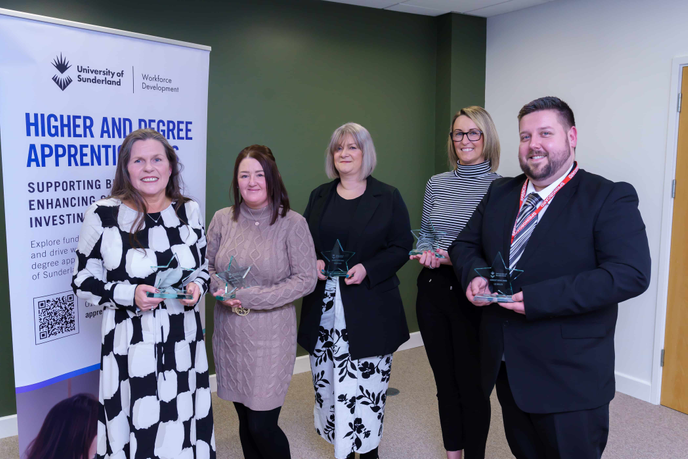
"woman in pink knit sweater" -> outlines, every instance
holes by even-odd
[[[289,442],[277,422],[293,372],[296,353],[296,316],[293,302],[313,291],[317,280],[314,244],[305,219],[290,209],[288,196],[270,149],[260,145],[253,145],[242,150],[236,160],[231,192],[235,205],[216,212],[209,227],[207,253],[213,293],[220,296],[225,292],[225,283],[214,274],[225,272],[231,262],[250,269],[245,280],[248,287],[237,290],[235,299],[219,300],[215,304],[213,345],[219,397],[234,402],[240,423],[240,437],[245,459],[290,459]]]

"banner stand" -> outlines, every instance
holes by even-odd
[[[135,33],[0,9],[0,118],[0,127],[15,381],[20,456],[36,436],[52,406],[83,393],[98,397],[101,308],[81,300],[71,290],[71,279],[84,210],[94,202],[109,195],[120,145],[129,132],[146,126],[164,134],[177,151],[183,167],[184,193],[205,208],[205,196],[209,47]]]

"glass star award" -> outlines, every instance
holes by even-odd
[[[223,301],[236,298],[236,291],[241,288],[249,287],[247,277],[252,267],[243,267],[238,264],[232,255],[227,270],[214,274],[225,283],[225,293],[222,295],[216,295],[216,300]]]
[[[181,281],[182,285],[186,285],[194,270],[181,267],[177,254],[175,254],[166,266],[151,266],[151,268],[157,271],[155,286],[159,291],[158,293],[146,292],[147,297],[171,299],[183,299],[188,300],[193,298],[193,294],[187,293],[185,289],[179,289],[172,286]],[[184,276],[184,271],[191,271],[191,274]],[[170,266],[175,265],[175,267]]]
[[[512,297],[513,293],[512,282],[523,273],[523,270],[515,269],[509,270],[506,265],[500,252],[498,252],[493,262],[491,267],[477,268],[475,270],[480,277],[487,280],[491,294],[483,294],[475,295],[475,299],[491,302],[505,303],[509,303],[513,302]]]
[[[430,230],[425,230],[417,229],[411,231],[416,240],[416,248],[410,251],[408,255],[421,255],[426,251],[430,251],[435,252],[435,258],[446,258],[437,252],[441,239],[446,236],[446,232],[435,230],[434,225],[430,221]]]
[[[323,274],[329,277],[347,277],[347,273],[349,269],[348,262],[355,254],[355,252],[348,251],[344,251],[339,240],[336,240],[335,244],[332,250],[321,252],[325,260],[326,265]]]

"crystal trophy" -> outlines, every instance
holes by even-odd
[[[430,251],[434,252],[436,258],[446,258],[437,252],[441,239],[446,236],[446,231],[436,231],[431,221],[429,230],[416,229],[411,231],[416,240],[416,248],[410,251],[408,255],[421,255],[426,251]]]
[[[215,274],[215,276],[225,282],[225,293],[222,295],[216,295],[216,300],[223,301],[236,298],[236,291],[239,289],[248,287],[247,277],[252,267],[240,267],[232,255],[227,270]]]
[[[487,280],[491,294],[479,294],[474,296],[475,299],[491,302],[506,303],[515,302],[511,299],[513,294],[512,282],[523,273],[523,270],[515,269],[508,269],[500,252],[498,252],[493,262],[491,267],[477,268],[475,270],[480,277]]]
[[[158,293],[146,292],[147,297],[171,299],[181,299],[188,300],[193,298],[192,293],[187,293],[185,289],[179,289],[172,286],[180,281],[185,286],[195,270],[181,267],[177,254],[175,253],[166,266],[151,266],[151,268],[157,271],[155,286],[159,291]],[[184,271],[191,271],[192,273],[184,278]],[[171,267],[174,261],[176,267]]]
[[[344,251],[339,240],[336,240],[335,244],[332,250],[321,252],[325,260],[326,264],[323,274],[329,277],[348,277],[347,273],[349,269],[348,262],[355,254],[355,252],[348,251]]]

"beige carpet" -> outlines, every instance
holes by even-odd
[[[440,459],[444,457],[438,419],[433,379],[423,347],[395,353],[390,386],[401,390],[400,394],[389,398],[385,418],[385,429],[380,451],[382,459]],[[617,393],[610,407],[610,432],[608,445],[603,458],[608,459],[675,459],[688,458],[688,416],[661,406],[657,406]],[[279,423],[289,438],[293,459],[319,459],[332,457],[332,447],[316,434],[313,427],[313,391],[309,372],[294,376]],[[218,459],[242,458],[238,435],[238,422],[232,404],[213,396]],[[491,429],[487,449],[487,457],[491,459],[512,458],[504,436],[499,405],[493,393],[492,402],[493,409]],[[0,439],[0,458],[18,458],[17,438]]]

